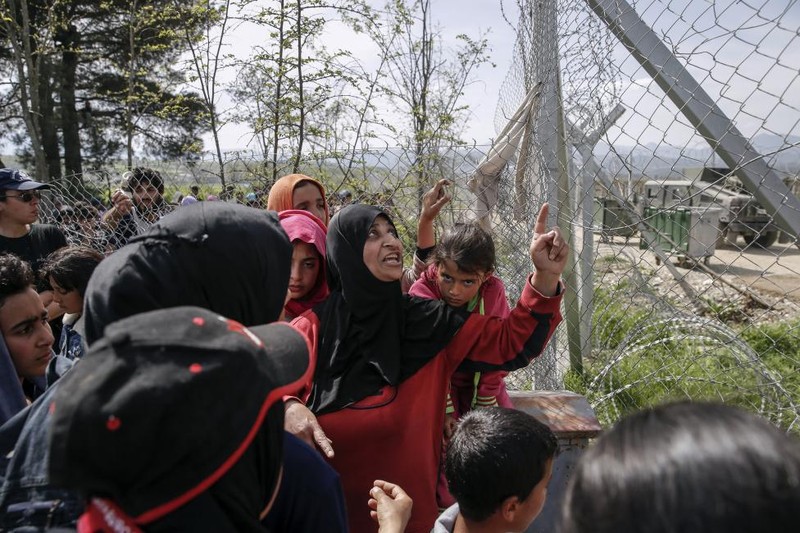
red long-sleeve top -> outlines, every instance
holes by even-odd
[[[370,519],[367,502],[374,480],[383,479],[401,485],[415,502],[406,533],[428,533],[437,517],[436,488],[441,450],[445,400],[450,376],[465,359],[472,361],[477,370],[505,369],[510,370],[524,366],[541,353],[561,319],[560,308],[561,296],[546,297],[538,293],[528,281],[517,304],[507,319],[472,314],[445,348],[412,376],[397,386],[386,386],[376,394],[338,411],[322,415],[317,419],[334,446],[335,456],[330,462],[340,475],[344,490],[351,533],[377,532],[377,524]],[[318,346],[319,320],[312,310],[295,319],[293,325],[309,337],[314,362]]]

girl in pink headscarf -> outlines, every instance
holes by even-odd
[[[329,292],[326,279],[326,270],[325,266],[326,250],[325,242],[326,236],[326,227],[320,219],[306,211],[296,210],[286,210],[279,213],[280,222],[293,245],[292,265],[289,286],[290,298],[285,307],[285,319],[291,320],[326,299]]]

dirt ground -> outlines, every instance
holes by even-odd
[[[800,313],[800,250],[793,243],[787,244],[776,243],[768,249],[749,247],[740,239],[737,246],[718,248],[707,263],[708,268],[731,285],[713,279],[709,274],[697,267],[678,266],[678,257],[672,257],[671,263],[675,264],[680,277],[705,297],[720,302],[727,302],[744,307],[749,305],[747,294],[755,296],[768,304],[768,309],[762,308],[757,314],[761,320],[778,320],[795,317]],[[655,283],[664,284],[659,292],[675,294],[676,283],[670,271],[663,264],[659,266],[653,251],[640,249],[638,236],[630,239],[626,245],[623,238],[617,237],[608,242],[600,242],[599,236],[595,236],[595,245],[599,257],[620,255],[632,260],[639,270],[654,272]],[[626,268],[622,265],[610,269]],[[743,291],[737,292],[732,286]]]
[[[717,273],[734,280],[742,281],[747,285],[773,295],[785,296],[800,302],[800,249],[792,243],[788,244],[781,244],[777,243],[765,250],[755,247],[748,247],[743,250],[737,247],[728,247],[715,250],[715,255],[709,260],[709,267]],[[744,243],[739,241],[740,246]]]

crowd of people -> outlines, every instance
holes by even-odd
[[[217,194],[200,195],[200,185],[190,185],[186,194],[177,191],[169,201],[165,195],[165,182],[159,171],[149,168],[137,167],[124,174],[119,188],[113,192],[107,203],[95,196],[87,196],[87,200],[66,201],[64,196],[54,195],[51,201],[53,208],[51,213],[44,213],[63,233],[69,244],[91,247],[105,255],[125,245],[129,239],[145,231],[163,216],[180,207],[203,201],[229,201],[252,207],[263,207],[261,197],[255,192],[234,191],[232,187],[226,186]]]
[[[280,178],[269,191],[266,208],[200,199],[195,189],[175,203],[164,202],[162,176],[150,169],[133,169],[102,215],[89,205],[71,206],[73,219],[92,218],[72,235],[37,221],[40,195],[50,187],[14,169],[0,171],[0,529],[104,531],[473,532],[525,531],[542,509],[559,449],[550,428],[512,407],[502,377],[540,356],[558,325],[568,247],[558,228],[547,228],[548,205],[538,212],[530,246],[532,271],[515,306],[509,306],[503,282],[497,276],[493,238],[475,223],[456,224],[437,239],[433,224],[449,198],[445,179],[424,194],[412,267],[403,265],[403,246],[389,211],[345,198],[333,217],[323,184],[299,173]],[[752,414],[715,404],[675,404],[647,410],[619,421],[583,456],[571,479],[560,527],[567,533],[599,531],[796,531],[800,522],[792,505],[800,501],[800,449],[796,440]]]

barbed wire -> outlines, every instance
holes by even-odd
[[[558,128],[558,115],[543,102],[529,122],[542,131],[533,133],[527,156],[515,164],[529,168],[528,179],[544,198],[573,206],[567,225],[577,255],[582,255],[571,289],[580,296],[573,304],[573,319],[586,329],[581,368],[575,368],[563,327],[557,340],[558,362],[538,369],[535,364],[514,382],[519,385],[553,382],[552,371],[570,387],[585,391],[605,422],[648,404],[674,398],[713,398],[740,403],[790,428],[797,428],[798,383],[790,374],[800,368],[800,348],[796,313],[800,270],[795,235],[780,231],[775,218],[787,205],[770,214],[738,178],[749,166],[766,164],[796,196],[798,191],[800,108],[797,3],[660,0],[630,2],[642,25],[650,28],[738,128],[759,155],[727,166],[713,150],[714,139],[705,139],[631,53],[642,33],[624,46],[586,2],[518,0],[519,18],[513,63],[501,90],[495,121],[499,131],[537,80],[556,85],[569,153],[566,166],[553,167],[544,138]],[[669,79],[678,90],[689,89],[685,78]],[[767,175],[756,175],[760,188],[779,190],[767,185]],[[559,175],[568,175],[568,191],[553,185],[566,183]],[[720,173],[711,175],[702,168],[717,168]],[[728,360],[738,372],[721,367]],[[556,10],[558,19],[548,18],[548,10]],[[554,60],[548,47],[559,48]],[[498,214],[509,209],[500,201]]]

